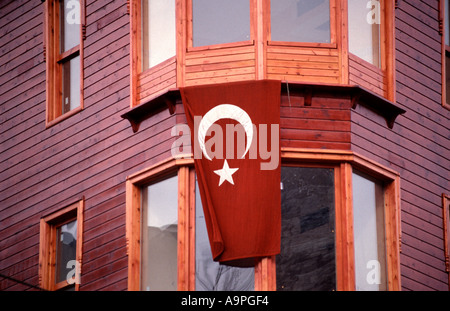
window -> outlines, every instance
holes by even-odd
[[[369,1],[353,0],[348,0],[348,10],[349,52],[370,63],[377,67],[381,67],[380,37],[382,18],[380,1],[374,0]]]
[[[449,0],[441,0],[441,6],[440,10],[441,14],[441,18],[443,21],[443,27],[442,50],[442,70],[443,82],[442,80],[443,87],[442,91],[443,97],[443,106],[450,109],[450,7]]]
[[[178,222],[178,180],[176,175],[153,183],[142,188],[142,221],[141,234],[142,238],[141,263],[141,289],[154,291],[163,290],[177,290],[177,244]]]
[[[78,290],[80,282],[82,247],[83,216],[84,200],[81,200],[63,209],[42,218],[40,224],[40,250],[39,269],[41,287],[48,290],[62,290],[69,291]]]
[[[46,116],[47,126],[50,126],[57,122],[70,116],[79,111],[83,108],[83,38],[82,17],[84,13],[84,0],[48,0],[45,5],[46,23],[46,59],[47,81],[47,109]]]
[[[176,52],[175,7],[175,0],[164,1],[154,0],[142,0],[141,5],[141,9],[142,15],[141,19],[142,39],[142,72],[170,58],[175,56]]]
[[[270,1],[271,35],[271,41],[319,43],[331,43],[330,10],[330,0],[320,0],[316,1],[304,0],[285,0],[283,1],[275,0]]]
[[[367,175],[354,171],[352,177],[353,201],[353,219],[355,254],[355,278],[356,290],[366,290],[373,291],[378,290],[382,291],[387,289],[386,278],[385,240],[384,203],[384,191],[382,183]]]
[[[281,252],[268,269],[276,270],[276,286],[267,287],[278,290],[400,290],[399,245],[400,241],[399,198],[399,178],[396,173],[352,152],[329,152],[299,151],[290,149],[281,153],[285,163],[282,169],[282,231]]]
[[[192,47],[196,47],[205,46],[228,43],[247,41],[251,40],[250,19],[250,0],[230,0],[226,1],[216,0],[191,0],[192,4]]]
[[[317,291],[330,291],[336,289],[335,223],[335,195],[334,168],[304,167],[289,167],[282,167],[281,174],[282,187],[281,196],[282,221],[281,252],[276,258],[276,272],[277,290],[300,291],[312,290]]]
[[[225,266],[213,261],[210,248],[202,206],[192,160],[170,160],[130,176],[127,181],[127,241],[129,261],[129,267],[128,290],[196,290],[200,291],[211,290],[255,290],[255,269]]]
[[[180,20],[175,16],[181,7],[176,5],[177,0],[169,0],[165,1],[157,0],[129,0],[130,26],[130,105],[132,108],[140,104],[148,102],[171,89],[177,87],[177,79],[179,79],[179,74],[177,77],[177,66],[181,66],[176,62],[177,48],[177,34],[180,30]]]

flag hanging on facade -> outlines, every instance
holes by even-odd
[[[183,104],[190,129],[197,177],[213,259],[217,261],[234,265],[241,265],[245,262],[251,262],[255,258],[277,255],[280,250],[281,217],[279,125],[280,121],[280,101],[281,81],[262,80],[260,81],[240,82],[180,88]]]

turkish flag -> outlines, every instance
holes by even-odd
[[[254,265],[254,259],[278,254],[280,250],[281,225],[280,158],[279,138],[281,81],[262,80],[260,81],[238,82],[180,88],[183,103],[191,135],[197,177],[213,259],[226,264],[239,266]]]

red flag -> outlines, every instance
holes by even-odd
[[[280,118],[280,99],[281,81],[263,80],[262,81],[240,82],[180,88],[184,107],[191,133],[195,165],[213,259],[224,263],[240,265],[255,258],[276,255],[280,250],[281,214],[279,128]]]

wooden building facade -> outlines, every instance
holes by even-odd
[[[174,147],[181,134],[174,126],[186,123],[179,87],[269,79],[282,81],[280,133],[281,162],[283,167],[326,168],[331,174],[333,209],[331,289],[318,286],[302,289],[365,290],[366,262],[358,264],[358,207],[355,181],[361,178],[380,185],[383,197],[381,223],[383,235],[373,246],[383,250],[381,285],[375,289],[400,290],[450,290],[450,216],[450,107],[446,98],[450,33],[448,0],[382,0],[378,1],[322,0],[307,8],[308,1],[290,1],[298,14],[290,19],[306,31],[291,31],[286,10],[267,0],[227,1],[211,13],[222,1],[174,0],[165,2],[132,0],[0,0],[0,290],[72,289],[79,290],[135,290],[152,288],[143,285],[144,260],[142,246],[144,188],[173,176],[177,186],[169,196],[176,198],[177,228],[175,239],[175,290],[199,290],[196,244],[196,186],[193,159],[184,156],[174,157]],[[284,270],[281,260],[271,256],[254,263],[252,290],[282,290]],[[236,22],[223,34],[218,27],[205,31],[211,20],[204,16],[207,10],[219,24],[221,14],[239,11]],[[75,238],[76,244],[71,251],[74,262],[64,269],[64,250]],[[369,52],[361,48],[366,35],[363,28],[371,34]],[[68,270],[75,282],[68,285],[64,278]],[[69,242],[61,243],[65,233],[72,234]],[[314,39],[302,37],[310,32]]]

